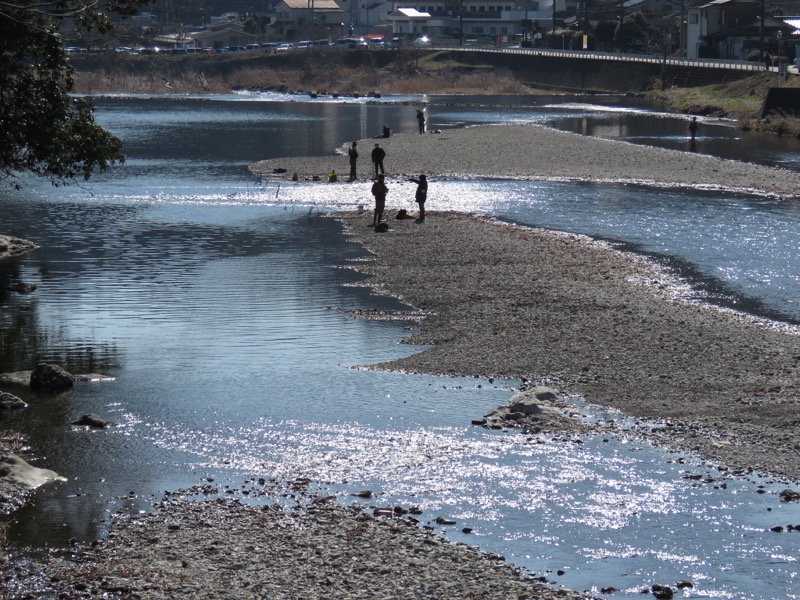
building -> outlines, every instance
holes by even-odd
[[[531,0],[521,3],[510,0],[462,0],[457,4],[428,0],[420,3],[394,2],[392,11],[388,17],[394,35],[405,37],[427,35],[435,40],[464,39],[465,43],[502,43],[513,37],[529,34],[531,30],[547,30],[553,28],[554,23],[559,24],[566,14],[574,14],[575,4],[567,4],[568,0]],[[568,6],[572,7],[573,13],[568,13]]]
[[[229,21],[224,21],[215,24],[201,31],[193,32],[186,35],[184,39],[184,44],[180,44],[180,39],[176,45],[187,45],[197,48],[207,48],[217,50],[223,48],[247,46],[246,45],[260,42],[260,36],[245,32],[241,22]]]
[[[688,58],[720,58],[743,59],[747,56],[742,56],[743,44],[743,36],[739,34],[739,44],[729,44],[730,34],[757,21],[761,8],[760,0],[712,0],[711,2],[686,8],[686,54]]]
[[[281,0],[274,6],[275,17],[271,27],[274,32],[271,37],[278,39],[294,40],[301,39],[313,40],[324,39],[331,39],[347,35],[350,31],[350,22],[345,12],[335,0]]]

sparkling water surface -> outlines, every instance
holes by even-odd
[[[22,370],[43,359],[62,363],[74,372],[104,372],[116,381],[82,385],[55,399],[18,392],[33,408],[8,417],[8,425],[26,432],[45,465],[69,479],[38,491],[33,505],[17,513],[11,534],[18,547],[61,546],[71,537],[90,539],[103,534],[114,510],[143,511],[166,490],[207,481],[237,489],[250,477],[309,478],[349,502],[351,492],[370,488],[376,496],[363,504],[421,506],[423,522],[445,515],[457,524],[436,528],[573,589],[619,588],[614,597],[636,597],[644,585],[688,579],[696,586],[679,594],[697,598],[796,598],[800,535],[769,531],[774,525],[800,524],[800,508],[776,498],[786,484],[759,478],[733,479],[695,457],[656,450],[628,435],[561,439],[535,438],[471,427],[470,420],[507,401],[519,381],[411,376],[358,368],[424,349],[397,342],[410,336],[415,322],[353,319],[353,308],[406,309],[398,301],[373,295],[354,271],[330,267],[358,264],[365,252],[344,240],[338,224],[318,217],[331,208],[369,205],[368,185],[264,186],[248,178],[245,166],[256,159],[323,152],[378,131],[385,121],[400,131],[415,131],[415,102],[427,102],[430,125],[530,120],[561,126],[578,115],[587,133],[613,114],[640,131],[636,136],[668,146],[672,142],[665,123],[682,119],[617,98],[597,103],[566,99],[446,98],[316,101],[243,94],[216,98],[100,98],[98,119],[126,141],[127,163],[87,184],[58,188],[27,180],[22,192],[0,191],[1,231],[36,241],[42,248],[17,260],[0,262],[2,371]],[[797,321],[797,209],[793,203],[713,192],[534,181],[431,181],[431,207],[490,214],[521,223],[596,236],[651,255],[690,278],[699,296],[768,316]],[[87,411],[113,418],[120,426],[103,432],[74,431],[63,425]],[[394,181],[395,208],[413,208],[413,184]],[[37,293],[24,297],[5,291],[9,281],[36,282]],[[621,416],[583,406],[575,399],[577,410],[596,420]],[[777,163],[787,151],[778,152],[763,151]]]

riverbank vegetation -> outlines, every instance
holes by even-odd
[[[691,114],[732,118],[737,120],[739,127],[744,130],[753,130],[780,135],[800,137],[800,119],[788,116],[771,116],[761,119],[762,106],[770,88],[780,86],[776,73],[759,73],[734,82],[696,87],[676,87],[653,93],[657,97],[666,102],[667,106],[673,111]],[[792,76],[781,86],[786,87],[800,88],[800,77]]]
[[[122,93],[226,93],[238,90],[249,90],[304,93],[315,92],[348,95],[373,92],[398,95],[419,94],[519,94],[536,93],[530,87],[515,79],[510,71],[496,70],[491,65],[462,63],[440,54],[407,49],[392,54],[389,61],[386,54],[374,52],[331,52],[310,50],[289,56],[260,55],[243,57],[235,56],[135,56],[75,57],[75,92],[87,94]]]

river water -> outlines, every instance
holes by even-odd
[[[507,400],[519,382],[412,376],[356,368],[418,350],[396,342],[409,335],[406,322],[352,319],[351,309],[404,309],[396,300],[373,295],[353,271],[332,268],[365,258],[361,249],[343,239],[340,226],[318,216],[334,208],[368,204],[368,184],[280,187],[251,181],[245,167],[255,159],[326,152],[350,140],[374,135],[386,122],[400,132],[416,130],[414,102],[427,102],[431,128],[498,122],[537,122],[594,135],[800,168],[797,143],[741,134],[725,121],[704,121],[696,147],[689,148],[685,120],[631,98],[579,98],[552,97],[324,99],[241,94],[206,98],[98,98],[98,120],[126,141],[127,163],[87,183],[61,188],[26,179],[21,191],[0,190],[0,231],[36,241],[42,249],[0,265],[0,371],[24,370],[43,360],[57,362],[74,372],[103,372],[115,381],[82,385],[56,399],[19,391],[32,409],[4,417],[7,426],[26,432],[43,465],[68,478],[38,491],[33,504],[15,514],[10,536],[22,554],[103,535],[114,511],[145,511],[164,491],[209,481],[233,492],[257,477],[308,478],[345,499],[354,491],[370,488],[377,496],[364,504],[421,506],[426,522],[442,515],[456,520],[456,526],[437,527],[444,535],[497,554],[560,585],[580,590],[620,589],[613,597],[636,597],[644,585],[688,579],[696,584],[684,598],[798,598],[800,534],[770,532],[773,525],[800,524],[800,507],[777,501],[784,484],[761,478],[730,479],[696,457],[653,449],[630,435],[600,438],[528,440],[523,436],[471,427],[468,422]],[[700,298],[793,323],[800,322],[797,240],[800,216],[796,203],[733,194],[609,185],[481,180],[432,182],[432,207],[496,215],[516,222],[591,235],[649,255],[686,277]],[[102,432],[74,431],[64,424],[88,411],[114,419],[119,426]],[[21,280],[39,285],[35,295],[22,296],[5,291],[9,283]],[[397,181],[392,195],[412,203],[413,185]],[[577,409],[591,418],[618,418],[576,401]]]

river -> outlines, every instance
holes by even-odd
[[[81,385],[57,398],[18,392],[32,408],[3,417],[7,426],[25,432],[42,465],[68,478],[38,491],[32,504],[15,514],[10,534],[19,556],[104,535],[114,511],[144,511],[166,491],[208,481],[234,492],[252,477],[310,478],[322,489],[342,496],[368,487],[381,505],[420,505],[426,522],[442,515],[456,520],[456,527],[438,527],[445,536],[481,547],[566,587],[581,590],[620,589],[613,597],[637,597],[642,586],[688,579],[696,583],[683,597],[797,598],[799,535],[771,533],[770,526],[800,523],[800,508],[777,501],[784,482],[726,477],[696,456],[666,453],[626,435],[577,441],[549,438],[532,445],[521,436],[471,427],[469,420],[506,401],[519,382],[400,375],[357,368],[417,350],[396,342],[409,335],[405,322],[353,319],[352,309],[404,309],[397,300],[374,295],[351,270],[332,268],[365,258],[362,249],[344,240],[339,224],[318,217],[331,209],[367,203],[367,183],[344,186],[265,186],[248,177],[246,166],[257,159],[328,152],[347,141],[375,135],[386,122],[399,132],[416,130],[415,103],[427,102],[429,128],[500,122],[535,122],[594,135],[800,168],[797,143],[743,134],[724,121],[704,120],[695,149],[689,146],[685,119],[633,98],[501,97],[443,97],[317,100],[277,95],[241,94],[215,97],[99,97],[98,121],[125,140],[126,163],[88,182],[59,188],[24,178],[22,191],[0,190],[0,231],[35,241],[42,249],[0,264],[0,371],[28,370],[38,361],[54,361],[74,372],[101,372],[116,380]],[[600,237],[663,262],[691,281],[698,297],[776,319],[800,323],[797,247],[800,215],[796,203],[722,193],[589,184],[479,180],[437,182],[436,208],[491,214],[517,222]],[[119,426],[102,432],[73,431],[66,423],[87,411],[114,419]],[[9,283],[22,280],[39,286],[32,296],[6,292]],[[576,403],[592,419],[608,415]]]

